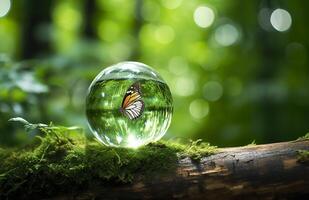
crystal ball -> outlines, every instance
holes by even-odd
[[[98,141],[108,146],[136,148],[149,143],[157,141],[166,133],[171,121],[173,110],[173,102],[171,93],[169,87],[159,74],[152,68],[142,63],[134,62],[122,62],[111,66],[101,71],[95,78],[90,85],[86,99],[86,113],[89,126],[92,132]]]

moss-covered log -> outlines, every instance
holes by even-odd
[[[244,147],[226,148],[219,149],[200,140],[192,141],[187,144],[180,144],[176,142],[159,142],[136,149],[127,149],[106,147],[95,141],[86,140],[76,127],[60,127],[42,124],[31,124],[24,120],[15,118],[15,120],[24,123],[27,130],[37,129],[41,131],[41,136],[37,136],[31,143],[23,147],[14,149],[0,148],[0,199],[137,199],[169,199],[173,198],[188,199],[260,199],[268,198],[273,199],[293,199],[297,198],[304,199],[309,195],[309,138],[309,134],[296,141],[262,145],[249,145]]]
[[[219,149],[218,153],[201,159],[200,162],[193,161],[187,157],[179,160],[177,168],[167,174],[157,174],[147,178],[142,175],[131,184],[95,187],[83,192],[79,192],[72,194],[60,195],[59,198],[78,197],[78,199],[98,198],[107,199],[179,199],[306,199],[309,195],[309,164],[298,159],[303,158],[301,153],[309,150],[309,140],[296,141],[271,144]]]

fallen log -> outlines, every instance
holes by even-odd
[[[199,162],[193,161],[189,158],[179,160],[176,170],[167,174],[160,174],[146,179],[142,175],[131,184],[112,186],[99,186],[80,193],[75,193],[56,197],[51,199],[64,199],[68,198],[87,199],[95,198],[96,199],[309,199],[309,167],[308,162],[300,162],[298,158],[299,151],[305,151],[309,150],[309,140],[296,141],[259,145],[219,149],[218,153],[207,157],[202,158]]]

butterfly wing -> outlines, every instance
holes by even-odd
[[[131,104],[127,107],[125,108],[124,112],[127,117],[130,117],[128,118],[132,120],[134,119],[138,119],[136,118],[140,117],[143,112],[144,108],[144,102],[141,100],[137,100],[139,101],[136,101]]]
[[[127,91],[122,102],[121,108],[121,112],[127,116],[130,120],[136,119],[139,117],[140,117],[144,110],[144,103],[142,100],[141,96],[140,87],[139,83],[136,82],[131,86],[130,87]]]
[[[136,101],[141,100],[141,96],[140,93],[136,92],[137,91],[133,92],[130,91],[130,93],[126,93],[126,94],[123,100],[122,104],[122,108],[124,109],[129,106],[132,102]]]

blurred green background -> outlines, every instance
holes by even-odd
[[[219,146],[245,145],[254,140],[258,143],[265,143],[290,140],[305,134],[309,129],[309,96],[308,37],[309,1],[258,0],[254,1],[203,0],[110,0],[0,0],[0,144],[11,145],[21,143],[28,137],[20,128],[6,121],[11,117],[20,116],[32,122],[53,123],[64,125],[80,125],[88,132],[84,111],[84,106],[87,88],[94,77],[104,68],[121,61],[129,60],[142,62],[155,68],[167,82],[172,92],[174,100],[174,117],[165,138],[180,138],[203,139]]]

